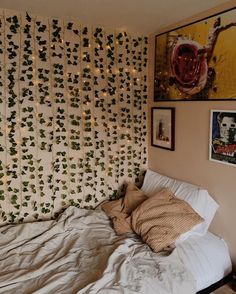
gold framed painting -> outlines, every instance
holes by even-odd
[[[151,112],[151,145],[157,147],[173,151],[175,150],[175,108],[169,107],[152,107]]]
[[[234,8],[223,12],[177,28],[167,32],[157,35],[155,39],[155,66],[154,101],[183,101],[236,100],[236,46],[233,45],[236,38],[236,9]]]

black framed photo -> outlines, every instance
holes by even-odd
[[[211,110],[210,123],[210,131],[209,154],[209,160],[215,161],[226,164],[232,165],[236,167],[236,110]]]
[[[152,107],[151,112],[151,145],[157,147],[173,151],[175,150],[175,108],[169,107]]]
[[[232,40],[236,40],[236,7],[186,25],[173,29],[170,31],[157,35],[155,39],[155,72],[154,95],[154,101],[203,101],[236,100],[236,46],[232,46]]]

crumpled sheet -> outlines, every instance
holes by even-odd
[[[109,220],[104,212],[68,207],[58,220],[47,221],[14,225],[8,225],[0,228],[0,292],[5,294],[12,293],[17,294],[38,293],[69,294],[76,293],[83,294],[87,293],[112,294],[122,293],[127,294],[141,293],[146,294],[189,294],[196,293],[194,279],[181,262],[174,250],[170,255],[166,256],[152,252],[150,248],[140,240],[138,236],[131,234],[124,236],[117,236],[111,226]]]

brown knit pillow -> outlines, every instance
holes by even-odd
[[[113,218],[121,213],[123,206],[123,199],[121,198],[116,200],[110,201],[109,201],[102,203],[101,207],[102,209],[106,214],[109,218],[113,219]]]
[[[138,188],[133,184],[132,183],[128,183],[127,186],[123,204],[123,210],[122,210],[124,213],[131,214],[133,210],[135,210],[141,203],[147,199],[147,197],[143,192],[143,191]]]
[[[120,199],[106,202],[101,205],[101,207],[107,215],[112,221],[114,230],[115,230],[118,235],[128,233],[133,231],[131,227],[130,220],[131,220],[130,215],[131,212],[141,203],[148,198],[144,195],[142,191],[138,189],[134,184],[128,183],[126,190],[125,197]]]
[[[173,193],[168,188],[164,188],[156,194],[150,197],[134,210],[131,215],[131,225],[133,230],[156,252],[158,252],[175,242],[175,241],[181,234],[186,232],[194,226],[204,221],[192,208],[188,203],[175,197]]]
[[[101,205],[101,207],[103,210],[112,221],[114,230],[115,230],[118,235],[124,234],[132,231],[130,223],[130,216],[122,211],[123,205],[123,200],[121,197],[120,199],[106,202]]]

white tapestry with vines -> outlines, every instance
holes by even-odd
[[[107,198],[114,198],[124,181],[137,181],[141,171],[146,168],[147,146],[146,112],[147,92],[147,37],[134,37],[125,32],[109,31],[99,27],[91,27],[83,26],[76,21],[68,21],[35,16],[26,13],[4,10],[0,12],[0,223],[28,221],[53,218],[64,208],[70,205],[81,207],[94,207]]]

